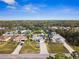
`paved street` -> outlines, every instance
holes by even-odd
[[[50,55],[47,54],[21,54],[17,55],[7,54],[0,54],[0,59],[48,59],[46,58]],[[58,53],[55,53],[51,54],[51,56],[55,57],[54,56]],[[66,56],[70,56],[70,54],[65,54]],[[4,56],[5,56],[5,57],[4,58]]]
[[[0,59],[45,59],[49,56],[48,55],[40,54],[21,54],[17,55],[7,54],[1,54],[0,57]],[[4,58],[4,56],[5,56],[5,57]]]

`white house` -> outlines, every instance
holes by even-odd
[[[66,27],[62,26],[61,28],[61,26],[57,29],[62,29],[67,30],[72,29],[70,27]]]
[[[16,37],[17,33],[12,31],[13,32],[7,32],[4,34],[2,35],[5,36],[14,36],[15,35]]]
[[[5,27],[0,27],[0,30],[5,30]]]
[[[52,38],[53,42],[63,43],[65,40],[63,37],[58,34],[54,35]]]
[[[58,29],[58,27],[56,26],[54,26],[50,28],[54,29]]]
[[[31,32],[31,30],[27,29],[29,30],[21,30],[21,34],[27,34]]]
[[[51,32],[52,36],[56,35],[56,32]]]
[[[48,34],[50,39],[52,39],[53,36],[56,35],[56,32],[50,32],[52,33]]]
[[[39,41],[45,39],[45,35],[42,33],[40,34],[33,34],[32,38],[34,39],[32,40]]]

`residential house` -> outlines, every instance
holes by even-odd
[[[14,36],[18,35],[17,32],[10,31],[12,32],[7,32],[4,34],[2,35],[5,36]]]
[[[13,38],[14,41],[19,42],[26,40],[26,37],[22,35],[18,35],[17,38],[16,36],[14,40]]]
[[[45,35],[42,33],[40,34],[33,34],[32,38],[34,38],[32,39],[39,42],[41,40],[45,39]]]
[[[31,33],[31,30],[27,29],[28,30],[21,30],[21,34],[27,34]]]
[[[53,42],[62,43],[66,40],[60,35],[58,34],[54,35],[52,38]]]
[[[0,42],[4,42],[9,40],[10,39],[12,38],[8,36],[0,36]]]

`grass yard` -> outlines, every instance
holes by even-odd
[[[78,52],[79,54],[79,46],[72,46],[74,50]]]
[[[48,43],[50,44],[46,43],[47,45],[47,46],[49,53],[67,53],[68,52],[64,47],[62,44],[54,43]]]
[[[2,45],[6,43],[2,41],[1,43],[0,41],[0,45]]]
[[[39,48],[39,44],[36,42],[32,40],[30,41],[31,40],[26,40],[23,47],[20,52],[22,54],[27,54],[28,52],[28,54],[32,53],[30,54],[35,53],[39,53],[40,49]]]
[[[11,54],[9,53],[13,52],[17,45],[17,43],[13,41],[11,39],[9,40],[8,41],[3,44],[5,45],[1,45],[0,48],[0,54]]]

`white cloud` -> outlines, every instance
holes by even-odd
[[[72,8],[64,8],[60,11],[63,13],[68,14],[79,14],[79,10]]]
[[[53,8],[50,10],[52,14],[53,12],[54,16],[56,14],[57,15],[61,14],[70,15],[79,14],[79,9],[73,8],[69,7],[71,8],[67,7],[63,7],[61,8],[57,8],[53,9]]]
[[[73,10],[69,8],[66,8],[61,11],[66,12],[71,12]]]
[[[39,11],[40,9],[40,8],[34,5],[30,4],[26,5],[22,8],[27,12],[34,13],[35,13]]]
[[[14,9],[16,9],[16,7],[12,6],[7,6],[7,8]]]
[[[15,7],[19,4],[14,0],[0,0],[8,4],[10,5],[7,5],[7,8],[12,9],[16,9],[18,7]]]
[[[15,0],[0,0],[8,4],[14,4],[15,2]]]

